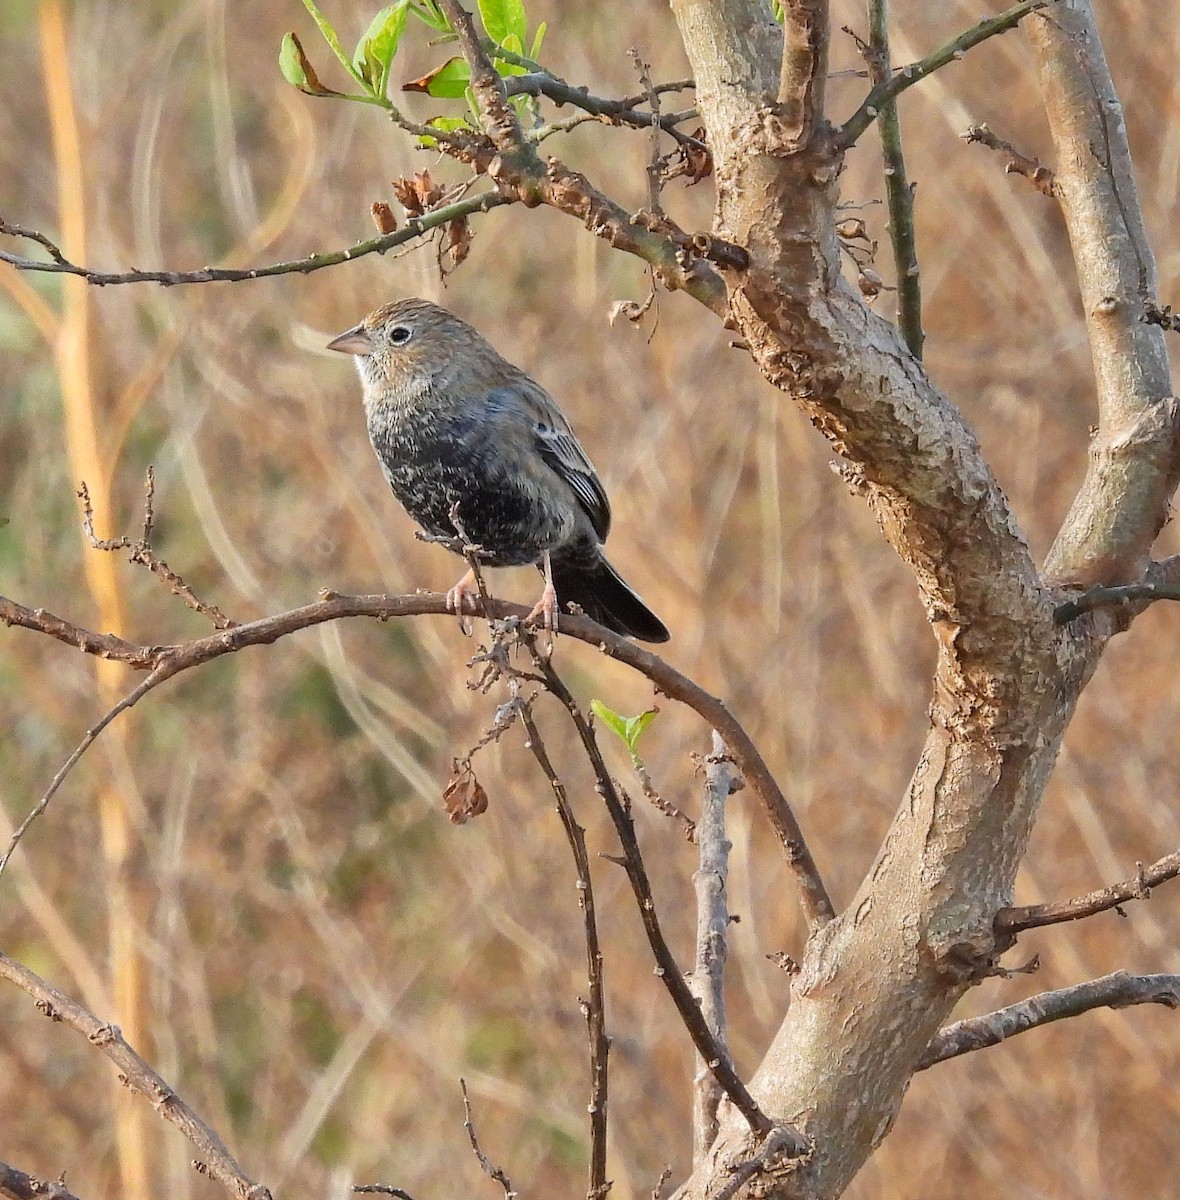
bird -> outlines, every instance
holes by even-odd
[[[361,380],[367,430],[382,470],[397,500],[430,538],[473,551],[479,562],[496,568],[535,564],[544,576],[543,593],[528,618],[557,632],[560,610],[572,605],[612,632],[657,644],[671,637],[666,626],[605,558],[602,547],[611,527],[611,506],[598,474],[556,402],[530,375],[508,361],[472,326],[445,308],[415,297],[384,304],[328,343],[328,349],[352,355]],[[476,577],[471,569],[447,593],[447,609],[461,616],[477,610]]]

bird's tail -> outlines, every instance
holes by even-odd
[[[670,633],[664,624],[603,557],[593,564],[552,561],[552,574],[560,608],[565,612],[568,603],[576,604],[589,617],[612,631],[647,642],[660,643],[669,641]]]

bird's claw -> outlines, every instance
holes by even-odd
[[[482,607],[473,572],[469,571],[447,592],[445,601],[447,611],[458,616],[461,632],[470,637],[474,628],[469,617],[481,613]]]
[[[526,623],[539,625],[543,629],[552,633],[557,634],[559,627],[559,608],[557,592],[551,581],[547,579],[540,598],[525,619]]]

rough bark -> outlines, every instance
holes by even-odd
[[[797,403],[843,458],[842,475],[869,502],[887,539],[913,571],[940,649],[928,735],[913,777],[880,852],[847,910],[812,937],[793,988],[791,1006],[750,1086],[762,1110],[813,1139],[809,1159],[759,1172],[759,1195],[838,1197],[891,1126],[911,1077],[928,1045],[963,993],[988,972],[998,954],[992,919],[1010,898],[1036,810],[1078,697],[1116,623],[1095,615],[1080,634],[1053,625],[1054,592],[1036,570],[1015,520],[967,424],[908,352],[894,327],[872,313],[841,279],[833,226],[840,155],[820,116],[802,141],[783,121],[774,36],[757,20],[757,5],[731,0],[671,0],[699,86],[698,99],[718,165],[717,232],[750,251],[749,269],[725,273],[733,319],[765,377]],[[1098,46],[1088,5],[1060,0],[1042,25],[1068,14],[1072,33],[1041,37],[1046,100],[1060,152],[1080,159],[1069,189],[1102,191],[1093,176],[1112,176],[1115,207],[1067,201],[1087,297],[1115,295],[1114,308],[1087,301],[1101,396],[1100,448],[1052,559],[1049,581],[1084,579],[1096,546],[1102,576],[1141,569],[1164,516],[1176,469],[1175,418],[1159,329],[1132,328],[1135,299],[1154,285],[1137,210],[1123,126],[1106,103],[1102,157],[1081,153],[1095,132],[1072,124],[1069,62],[1113,96],[1100,54],[1079,61],[1076,42]],[[723,1105],[720,1137],[679,1195],[685,1200],[714,1194],[758,1148],[743,1121]],[[800,55],[788,23],[783,71],[798,82]]]

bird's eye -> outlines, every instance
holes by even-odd
[[[396,345],[402,345],[409,341],[412,335],[412,331],[408,327],[399,325],[394,327],[390,332],[390,341]]]

